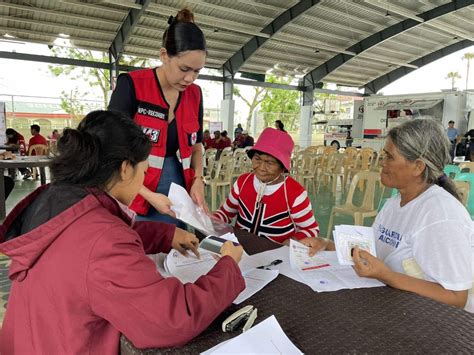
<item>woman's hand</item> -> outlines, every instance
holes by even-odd
[[[238,264],[240,261],[243,253],[243,249],[242,246],[236,246],[230,241],[226,241],[222,246],[220,250],[221,255],[224,256],[228,255],[229,256]]]
[[[199,253],[198,249],[199,245],[199,240],[195,235],[188,232],[180,228],[176,228],[174,236],[172,242],[172,247],[177,250],[183,255],[188,256],[188,250],[191,250],[199,259]]]
[[[198,177],[193,180],[192,186],[190,190],[190,195],[193,201],[199,206],[207,213],[209,213],[209,209],[205,200],[204,187],[204,181],[200,178]]]
[[[173,218],[177,218],[175,214],[171,209],[172,202],[171,201],[166,195],[158,193],[151,193],[148,199],[147,200],[158,212],[162,214],[166,214],[172,216]]]
[[[328,244],[328,241],[324,239],[311,237],[308,237],[303,239],[299,240],[299,242],[310,248],[309,251],[308,255],[311,256],[315,255],[318,251],[320,251],[325,250]]]
[[[377,279],[382,281],[386,279],[388,275],[392,272],[390,268],[387,267],[383,261],[358,247],[353,248],[353,260],[355,264],[354,269],[359,276]]]

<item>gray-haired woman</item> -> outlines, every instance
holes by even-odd
[[[449,142],[440,124],[435,121],[419,119],[407,122],[390,130],[384,149],[386,156],[383,161],[381,179],[385,186],[398,189],[400,193],[388,201],[377,217],[373,225],[376,242],[377,258],[355,247],[354,254],[355,269],[359,276],[375,278],[392,287],[408,291],[474,312],[474,302],[472,293],[474,229],[470,216],[464,206],[459,202],[455,187],[448,177],[443,174],[443,167],[450,161],[449,150]]]

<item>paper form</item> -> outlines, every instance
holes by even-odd
[[[168,197],[172,203],[171,210],[175,213],[177,218],[191,226],[209,235],[215,234],[212,222],[209,216],[197,205],[193,201],[186,191],[182,186],[172,183],[169,192]]]
[[[253,269],[242,274],[244,278],[246,287],[237,297],[233,302],[235,304],[239,304],[247,299],[265,287],[269,283],[277,277],[279,273],[278,270],[269,270],[257,269]]]
[[[199,260],[193,253],[188,253],[188,256],[184,256],[176,250],[172,249],[166,258],[164,263],[164,267],[167,272],[177,278],[183,283],[195,282],[199,277],[208,273],[217,262],[213,253],[200,248],[199,249],[200,256]]]
[[[220,344],[201,354],[207,355],[214,354],[303,354],[288,338],[282,329],[276,318],[273,315],[240,335],[230,340]]]
[[[385,286],[382,282],[374,279],[359,277],[353,269],[352,266],[340,265],[338,263],[336,252],[330,251],[326,251],[322,252],[319,252],[321,260],[325,260],[331,266],[327,267],[299,273],[304,283],[311,287],[314,291],[321,292],[327,292],[345,289],[367,288]]]
[[[308,271],[331,266],[325,259],[321,258],[319,253],[310,257],[308,254],[310,249],[310,248],[299,242],[292,239],[290,241],[289,254],[290,252],[290,263],[292,268],[301,271]]]
[[[335,227],[334,235],[334,239],[338,260],[340,265],[354,265],[354,263],[351,254],[351,250],[357,246],[361,249],[366,251],[376,257],[376,251],[374,235],[371,227],[356,226],[350,225],[341,225]]]

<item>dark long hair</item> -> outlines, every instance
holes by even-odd
[[[110,111],[95,111],[88,114],[80,123],[77,129],[66,129],[58,142],[58,156],[54,158],[50,167],[53,183],[63,183],[76,185],[84,187],[97,187],[101,189],[119,173],[122,163],[127,160],[133,166],[147,159],[151,149],[151,143],[149,139],[135,122],[121,113]]]
[[[190,10],[186,8],[180,10],[175,17],[170,16],[168,21],[169,27],[164,31],[162,46],[167,50],[168,56],[172,57],[178,55],[183,52],[193,50],[201,50],[207,52],[206,40],[202,31],[194,22],[194,16]]]

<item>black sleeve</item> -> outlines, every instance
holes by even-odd
[[[127,115],[133,119],[137,110],[138,106],[135,93],[133,82],[131,78],[128,74],[121,74],[118,78],[116,87],[112,94],[111,99],[107,109],[121,112]]]
[[[201,98],[200,102],[198,118],[199,126],[199,130],[197,134],[197,138],[196,142],[198,143],[202,143],[203,139],[203,94],[201,89],[200,87],[201,94]]]

